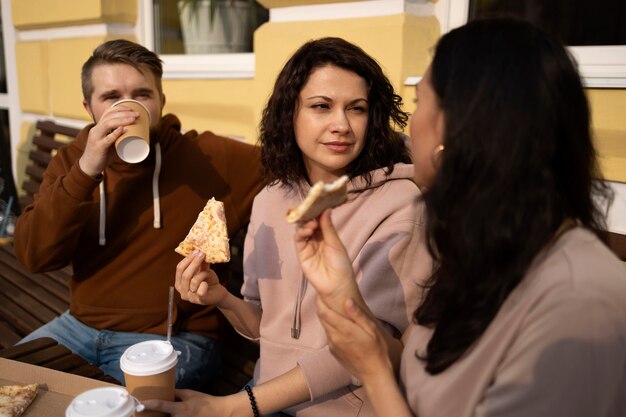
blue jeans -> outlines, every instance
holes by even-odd
[[[48,337],[52,338],[89,362],[99,367],[104,373],[113,377],[123,383],[124,377],[120,367],[120,357],[129,346],[147,340],[165,340],[164,335],[118,332],[107,330],[99,330],[89,327],[72,316],[68,310],[27,336],[17,343],[21,343],[42,337]],[[188,332],[182,332],[172,336],[171,341],[174,349],[181,352],[176,369],[176,387],[205,391],[212,380],[218,375],[220,364],[220,355],[218,343],[211,338]]]

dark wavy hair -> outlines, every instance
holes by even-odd
[[[536,255],[549,244],[565,220],[571,219],[592,230],[604,239],[606,227],[600,204],[611,200],[612,194],[601,178],[591,137],[589,108],[575,63],[561,44],[530,23],[503,17],[474,21],[443,36],[438,43],[431,67],[431,82],[445,116],[445,135],[440,167],[430,188],[424,194],[427,209],[429,246],[437,266],[428,283],[425,299],[414,315],[418,324],[435,328],[425,353],[416,352],[430,374],[441,373],[461,357],[484,332],[508,296],[520,282]]]
[[[403,129],[406,125],[409,116],[402,109],[402,98],[394,92],[393,87],[377,62],[360,48],[340,38],[329,37],[307,42],[295,52],[282,69],[276,80],[273,91],[263,112],[260,124],[260,142],[262,146],[262,160],[264,173],[268,180],[274,183],[279,182],[291,188],[303,179],[308,179],[302,153],[296,142],[294,127],[294,119],[298,104],[299,94],[315,69],[329,65],[335,66],[355,73],[364,79],[368,87],[368,124],[364,147],[360,154],[347,168],[347,174],[352,178],[363,175],[368,183],[372,180],[368,172],[386,166],[391,173],[394,164],[399,162],[410,163],[410,154],[402,138],[394,129]]]
[[[136,69],[141,72],[147,71],[151,72],[154,76],[158,91],[162,96],[162,76],[163,72],[161,59],[153,52],[141,45],[124,39],[115,39],[103,43],[96,48],[91,55],[83,65],[81,72],[81,80],[83,96],[86,101],[90,103],[93,87],[91,77],[94,67],[105,64],[126,64]]]

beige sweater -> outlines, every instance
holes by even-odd
[[[353,385],[354,380],[329,351],[325,332],[317,316],[316,291],[304,278],[297,256],[293,239],[294,225],[286,222],[284,216],[289,208],[297,206],[308,192],[308,187],[288,193],[277,185],[265,189],[255,198],[245,248],[243,296],[250,302],[261,304],[263,311],[260,326],[260,357],[255,370],[255,384],[263,383],[299,366],[305,376],[312,400],[287,410],[288,414],[300,417],[366,417],[372,415],[371,407],[365,396],[364,389]],[[421,294],[421,284],[431,271],[431,260],[423,240],[423,205],[418,203],[419,191],[413,180],[413,165],[397,164],[393,172],[388,178],[381,169],[373,172],[373,183],[367,188],[362,177],[350,182],[348,188],[348,202],[332,210],[332,220],[351,258],[360,290],[373,313],[397,337],[404,333]]]
[[[426,373],[421,362],[415,356],[416,351],[423,353],[432,332],[420,326],[412,326],[403,355],[401,375],[411,409],[418,417],[455,416],[555,417],[560,416],[575,417],[626,416],[626,267],[588,230],[576,228],[563,235],[556,244],[536,259],[528,274],[506,301],[482,337],[461,359],[441,374],[433,376]]]

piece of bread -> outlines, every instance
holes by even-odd
[[[196,249],[201,250],[205,255],[205,262],[213,264],[227,262],[230,260],[230,252],[229,241],[224,208],[224,203],[211,198],[200,213],[194,224],[185,238],[178,246],[175,250],[179,254],[186,256]]]
[[[333,182],[329,184],[325,184],[321,181],[317,182],[310,190],[304,201],[298,207],[289,209],[286,215],[286,219],[288,223],[304,222],[319,216],[325,209],[335,207],[343,203],[347,200],[347,184],[349,180],[348,176],[344,175]]]
[[[38,384],[30,384],[26,385],[18,385],[0,386],[0,417],[17,417],[21,416],[37,395]]]

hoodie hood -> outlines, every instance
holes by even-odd
[[[114,153],[111,163],[102,174],[102,180],[99,185],[99,246],[106,246],[106,173],[107,169],[112,169],[120,171],[125,171],[137,169],[145,169],[151,166],[153,167],[152,191],[153,197],[153,226],[156,230],[161,228],[161,209],[160,204],[159,181],[162,159],[162,152],[171,146],[174,140],[179,137],[181,126],[179,119],[175,115],[168,114],[162,118],[156,129],[151,129],[150,136],[150,145],[151,151],[148,157],[143,161],[136,164],[127,163],[123,161]],[[74,145],[83,152],[85,150],[89,132],[94,125],[93,123],[87,126],[79,132]],[[194,131],[187,133],[191,135],[198,134]]]

